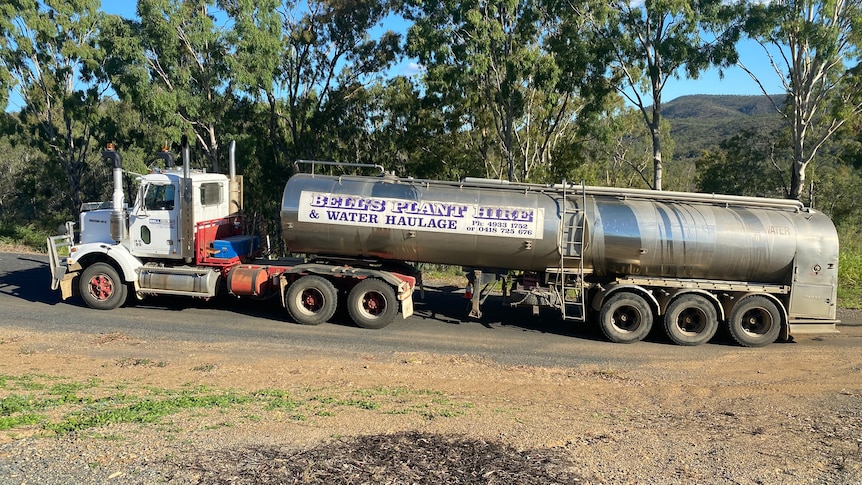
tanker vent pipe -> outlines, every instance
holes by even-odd
[[[124,195],[122,185],[122,158],[119,152],[115,151],[115,146],[110,142],[102,153],[103,158],[113,163],[113,183],[112,210],[110,216],[110,235],[113,240],[119,242],[126,238],[127,232],[124,209]]]

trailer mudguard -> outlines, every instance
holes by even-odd
[[[619,283],[613,282],[601,288],[601,290],[595,293],[591,301],[592,308],[597,311],[601,310],[603,304],[606,299],[620,291],[629,291],[641,295],[656,309],[661,308],[658,301],[652,291],[642,286],[628,283]]]

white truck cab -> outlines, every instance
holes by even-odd
[[[258,237],[243,232],[242,203],[242,178],[235,174],[234,143],[230,145],[230,176],[189,169],[188,143],[183,141],[183,169],[173,168],[173,156],[167,153],[156,156],[166,161],[166,167],[140,177],[136,200],[130,209],[126,206],[122,191],[122,162],[119,153],[110,148],[102,155],[114,164],[114,195],[111,203],[93,203],[83,207],[80,217],[80,237],[75,237],[72,222],[67,223],[65,234],[47,238],[53,289],[61,288],[63,300],[71,296],[76,286],[84,303],[91,308],[109,310],[122,306],[130,292],[139,297],[147,295],[176,295],[208,299],[223,291],[237,297],[261,299],[281,297],[282,304],[299,324],[314,325],[327,321],[335,314],[342,293],[348,296],[341,304],[357,325],[366,328],[383,328],[394,319],[400,304],[402,317],[407,318],[413,313],[412,295],[419,275],[411,265],[401,262],[390,262],[383,267],[375,261],[347,258],[289,258],[276,261],[259,259]]]
[[[223,269],[233,266],[251,255],[255,248],[251,236],[240,236],[241,226],[239,212],[241,196],[241,178],[234,175],[233,144],[231,154],[231,176],[189,169],[187,146],[183,152],[184,165],[178,168],[152,169],[151,173],[140,176],[136,199],[131,209],[125,204],[122,189],[122,163],[120,155],[111,147],[102,154],[105,158],[114,162],[114,195],[111,203],[91,203],[83,207],[79,219],[79,235],[76,242],[72,223],[67,223],[66,235],[48,237],[48,245],[53,289],[61,288],[64,300],[73,294],[73,280],[80,275],[79,291],[87,306],[103,309],[122,305],[129,289],[140,296],[147,294],[175,294],[208,298],[214,296]]]
[[[148,258],[184,259],[180,243],[182,239],[181,222],[182,210],[188,210],[181,196],[182,172],[176,171],[153,173],[142,177],[136,201],[129,215],[129,250],[135,257]],[[192,219],[195,223],[214,220],[221,220],[229,215],[229,194],[228,179],[224,175],[198,172],[192,172],[190,176],[191,182],[191,203]]]

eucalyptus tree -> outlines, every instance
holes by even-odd
[[[236,123],[246,140],[246,149],[255,153],[257,160],[247,162],[245,173],[247,183],[257,187],[249,199],[251,209],[273,216],[277,215],[280,185],[271,181],[286,179],[290,174],[294,160],[323,158],[354,161],[369,154],[356,152],[367,150],[369,124],[360,115],[369,110],[362,104],[368,101],[367,88],[382,76],[399,54],[401,37],[390,31],[376,33],[391,9],[383,0],[333,1],[252,0],[220,0],[220,4],[232,22],[227,36],[233,49],[227,61],[234,84],[234,94],[242,121]],[[277,232],[281,228],[276,225],[270,231]]]
[[[792,165],[789,197],[798,199],[805,189],[806,170],[824,144],[850,120],[857,120],[862,112],[862,80],[859,59],[862,42],[862,0],[788,0],[763,4],[753,4],[749,11],[746,27],[749,34],[762,45],[769,62],[782,81],[787,94],[787,107],[776,106],[789,122],[792,145]],[[763,91],[763,84],[753,76]]]
[[[11,224],[28,224],[37,219],[40,212],[44,212],[43,201],[36,186],[39,181],[40,165],[46,164],[44,155],[35,147],[23,142],[25,135],[16,113],[0,113],[0,151],[3,155],[0,159],[0,177],[4,182],[0,187],[0,226]]]
[[[23,104],[19,114],[21,121],[32,130],[32,141],[50,160],[41,182],[45,184],[59,174],[65,181],[60,187],[67,211],[76,212],[85,195],[84,179],[91,169],[97,169],[98,147],[94,145],[93,134],[101,119],[100,105],[109,86],[104,75],[105,51],[99,47],[100,25],[105,16],[99,11],[99,0],[77,0],[73,2],[56,0],[14,0],[0,6],[0,83],[6,86],[3,98],[11,90]]]
[[[434,99],[424,95],[421,80],[416,76],[396,76],[384,84],[373,86],[369,90],[371,100],[366,115],[372,137],[370,141],[372,158],[367,161],[394,168],[399,175],[423,178],[454,180],[467,176],[483,176],[482,163],[472,146],[473,140],[466,131],[449,129],[447,120]]]
[[[290,152],[294,159],[326,156],[333,151],[335,142],[320,135],[339,122],[338,115],[370,85],[383,76],[400,54],[400,34],[388,29],[376,35],[374,30],[382,26],[384,19],[392,12],[387,0],[358,0],[353,1],[312,1],[297,3],[284,0],[280,9],[282,26],[281,33],[282,50],[280,61],[277,67],[273,95],[279,100],[278,115],[285,125],[287,137],[290,141]]]
[[[265,0],[261,2],[248,0],[226,0],[223,5],[234,20],[235,53],[232,69],[242,91],[255,99],[266,99],[269,112],[268,130],[278,158],[290,161],[301,158],[324,157],[336,141],[326,139],[322,133],[343,122],[337,116],[364,95],[365,89],[383,75],[400,53],[400,35],[390,30],[377,35],[376,31],[392,11],[386,0],[320,1]]]
[[[786,197],[789,191],[788,182],[783,166],[780,153],[787,147],[782,147],[782,138],[774,133],[765,132],[761,129],[746,129],[721,142],[718,150],[704,152],[696,162],[698,174],[698,190],[703,192],[765,197]]]
[[[652,171],[649,163],[652,149],[649,142],[650,138],[647,128],[643,122],[640,112],[636,109],[622,106],[607,115],[602,121],[603,134],[603,143],[592,143],[594,154],[598,156],[602,161],[598,168],[602,170],[602,184],[613,187],[629,187],[646,188],[650,187]]]
[[[4,50],[11,50],[15,48],[14,39],[16,28],[16,18],[21,14],[32,8],[35,3],[29,0],[9,0],[0,4],[0,43],[0,47]],[[9,61],[4,54],[0,62],[0,106],[6,108],[9,99],[9,95],[15,84],[15,80],[10,69]]]
[[[453,129],[469,131],[476,139],[474,150],[482,156],[487,176],[527,181],[533,168],[551,163],[554,145],[565,128],[574,122],[586,104],[580,94],[582,70],[563,70],[548,47],[549,35],[556,27],[556,19],[539,0],[483,0],[427,2],[407,0],[404,6],[405,15],[415,23],[408,32],[408,53],[417,58],[425,70],[423,79],[427,95],[439,100],[442,109],[452,120]],[[571,55],[591,53],[589,49],[577,49]]]
[[[215,0],[139,0],[137,6],[138,21],[131,21],[123,39],[135,48],[123,47],[124,60],[128,64],[118,76],[125,82],[117,89],[145,114],[151,123],[159,125],[163,130],[165,142],[179,139],[182,134],[190,135],[205,154],[209,165],[218,171],[220,142],[219,129],[230,109],[234,84],[228,61],[233,49],[228,40],[228,27],[218,22],[216,15],[221,12]]]
[[[289,171],[287,140],[282,132],[280,106],[276,84],[281,72],[282,59],[287,49],[285,41],[282,20],[285,13],[281,0],[227,0],[223,4],[227,14],[232,19],[233,27],[228,37],[235,50],[228,59],[231,75],[236,82],[237,96],[249,100],[241,105],[253,109],[247,122],[258,122],[267,129],[248,131],[246,135],[254,138],[253,142],[257,147],[262,159],[269,161],[257,167],[260,176],[277,179],[286,177]],[[261,109],[260,117],[256,112]]]
[[[737,61],[735,45],[740,36],[740,4],[728,4],[723,0],[646,0],[642,2],[633,2],[626,0],[589,0],[585,2],[562,0],[559,14],[564,22],[583,25],[583,29],[567,29],[570,40],[586,31],[595,41],[595,48],[604,56],[611,85],[637,109],[649,131],[652,145],[653,173],[652,189],[662,190],[663,155],[661,130],[663,93],[668,80],[683,76],[694,79],[709,66],[727,67]]]

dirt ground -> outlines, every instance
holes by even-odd
[[[503,366],[468,355],[450,356],[419,353],[338,357],[304,354],[274,360],[241,345],[137,340],[121,334],[35,333],[22,328],[0,328],[0,398],[43,393],[46,385],[79,384],[78,396],[140,395],[151,401],[168,390],[207,393],[231,392],[255,398],[226,405],[184,409],[149,422],[106,423],[69,433],[47,432],[43,422],[0,431],[0,482],[59,484],[71,480],[93,483],[831,483],[862,483],[862,325],[841,326],[841,334],[812,338],[798,344],[777,344],[761,349],[734,348],[718,357],[700,360],[666,358],[633,369],[609,359],[608,364],[565,368]],[[79,403],[65,401],[48,411],[51,421],[78,411]],[[24,382],[43,383],[28,389]]]

